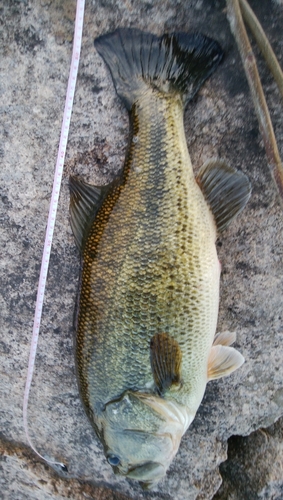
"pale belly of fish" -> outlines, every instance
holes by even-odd
[[[82,273],[76,323],[76,355],[80,390],[86,411],[104,446],[106,455],[115,471],[136,479],[150,486],[163,476],[178,448],[181,437],[193,418],[202,399],[207,380],[229,374],[243,362],[242,356],[229,346],[231,338],[223,338],[212,347],[217,323],[220,267],[215,248],[217,229],[222,230],[245,205],[250,193],[249,182],[244,175],[220,161],[214,161],[203,168],[196,181],[187,149],[183,123],[184,102],[193,96],[202,82],[212,71],[207,62],[207,72],[198,81],[195,75],[190,90],[179,78],[193,59],[187,78],[194,69],[196,61],[201,60],[201,72],[205,61],[220,59],[221,52],[218,44],[197,34],[200,39],[187,39],[188,35],[171,35],[162,39],[134,30],[119,30],[100,38],[95,45],[109,66],[118,92],[131,112],[131,139],[122,178],[107,187],[94,187],[73,178],[71,182],[71,222],[77,243],[82,253]],[[164,58],[163,48],[167,59],[174,58],[173,62],[158,69],[157,60]],[[129,83],[125,80],[130,66],[137,80]],[[151,53],[147,69],[136,64],[139,57],[147,60]],[[192,56],[194,45],[202,44],[206,50]],[[128,67],[121,77],[123,64]],[[142,71],[143,80],[135,74]],[[129,63],[129,53],[135,61]],[[118,60],[112,55],[118,52]],[[154,82],[151,86],[149,75]]]

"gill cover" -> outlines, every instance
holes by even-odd
[[[154,395],[135,392],[126,391],[120,399],[107,403],[104,410],[102,420],[102,439],[106,457],[116,474],[120,474],[140,481],[144,487],[150,488],[164,476],[171,462],[178,450],[181,438],[186,429],[187,418],[185,409],[178,409],[177,403],[165,400]]]

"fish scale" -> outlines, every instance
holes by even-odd
[[[187,149],[183,126],[183,106],[179,97],[165,97],[150,91],[135,106],[132,141],[125,169],[127,173],[125,183],[119,189],[119,195],[108,219],[109,206],[116,194],[111,193],[98,214],[84,251],[85,264],[81,290],[81,310],[78,320],[78,347],[82,336],[86,346],[90,335],[90,343],[97,344],[88,355],[87,372],[88,383],[95,395],[93,406],[116,398],[126,389],[142,390],[148,384],[153,385],[153,377],[150,364],[149,345],[151,338],[158,333],[167,332],[184,347],[182,372],[183,386],[177,398],[184,403],[188,389],[186,384],[192,385],[192,380],[199,378],[198,371],[203,372],[202,360],[207,360],[215,331],[218,304],[219,268],[215,247],[216,230],[209,209],[195,180]],[[90,320],[87,331],[83,321],[84,309],[90,311]],[[176,205],[177,198],[182,199],[181,206]],[[155,299],[151,303],[148,299],[148,294]],[[207,275],[205,287],[201,285]],[[197,352],[192,347],[197,343]]]

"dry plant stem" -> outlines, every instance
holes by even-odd
[[[227,0],[228,19],[230,23],[231,30],[236,40],[240,53],[251,92],[253,101],[257,116],[266,151],[269,167],[279,193],[281,203],[283,208],[283,169],[273,129],[267,104],[264,95],[259,76],[255,59],[246,31],[243,21],[239,5],[239,0]]]
[[[265,34],[263,29],[253,11],[246,0],[240,0],[240,5],[244,20],[249,27],[259,47],[274,78],[283,98],[283,73],[277,59],[269,42]]]

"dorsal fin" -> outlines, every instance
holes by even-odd
[[[181,367],[182,353],[179,345],[177,341],[164,332],[160,334],[157,334],[152,338],[150,346],[151,352],[151,365],[154,378],[157,387],[160,393],[161,393],[173,385],[181,385],[181,380],[180,371]]]
[[[231,347],[220,345],[216,345],[211,347],[208,363],[208,380],[217,379],[229,375],[243,364],[245,360],[243,356],[235,349]]]
[[[86,183],[71,175],[69,180],[70,196],[70,221],[72,230],[79,250],[82,251],[84,246],[85,238],[86,238],[97,213],[108,191],[108,186],[97,187]]]
[[[197,181],[209,205],[214,216],[217,228],[219,232],[223,231],[239,213],[243,210],[249,199],[251,192],[251,185],[246,175],[234,168],[228,165],[223,160],[213,159],[206,162],[202,167],[196,178]]]

